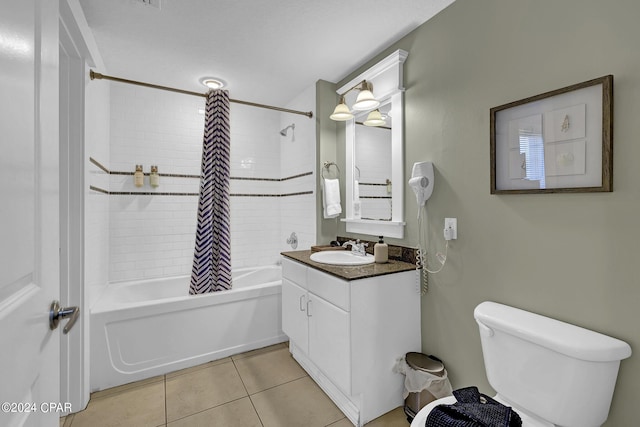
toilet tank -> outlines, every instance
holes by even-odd
[[[483,302],[474,310],[474,316],[479,326],[486,371],[489,383],[503,399],[508,401],[532,414],[556,425],[571,427],[582,427],[599,426],[607,420],[620,362],[631,355],[631,348],[626,342],[583,328],[533,313],[493,302]]]

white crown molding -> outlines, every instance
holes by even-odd
[[[395,76],[398,80],[398,90],[404,91],[403,80],[403,64],[408,56],[408,52],[399,49],[354,78],[341,87],[336,91],[338,94],[342,94],[363,80],[373,80],[381,76],[391,70],[395,67],[399,67],[397,77]]]

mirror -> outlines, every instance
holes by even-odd
[[[385,126],[371,127],[362,125],[371,111],[358,112],[354,119],[346,121],[345,136],[346,186],[346,218],[342,219],[346,224],[346,231],[356,233],[397,238],[404,238],[404,187],[405,183],[403,165],[404,160],[403,97],[404,93],[402,65],[408,55],[406,51],[398,50],[349,82],[337,91],[342,94],[360,81],[365,80],[372,83],[374,96],[380,101],[379,111],[387,117]],[[357,94],[350,93],[346,96],[348,105],[352,105]]]
[[[368,116],[368,112],[355,116],[355,129],[353,166],[355,170],[354,177],[354,190],[353,201],[360,204],[360,219],[369,220],[392,221],[392,166],[391,162],[392,148],[392,118],[389,114],[392,103],[388,102],[378,108],[386,124],[381,126],[366,126],[364,123]],[[354,219],[359,215],[354,211]]]

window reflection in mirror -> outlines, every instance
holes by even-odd
[[[367,117],[369,111],[356,116],[354,158],[355,171],[354,176],[354,201],[360,201],[361,219],[391,221],[392,217],[392,136],[391,132],[392,122],[391,101],[378,108],[386,124],[382,126],[367,126],[363,124]]]

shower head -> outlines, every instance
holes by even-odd
[[[286,127],[280,131],[280,135],[285,136],[287,136],[288,130],[290,127],[293,130],[295,130],[295,123],[292,123],[292,124]]]
[[[283,136],[287,136],[288,132],[288,129],[291,128],[292,130],[292,132],[296,132],[295,131],[295,123],[292,123],[292,124],[286,127],[280,131],[280,135]],[[292,141],[295,141],[295,133],[294,133],[293,134],[292,139]]]

